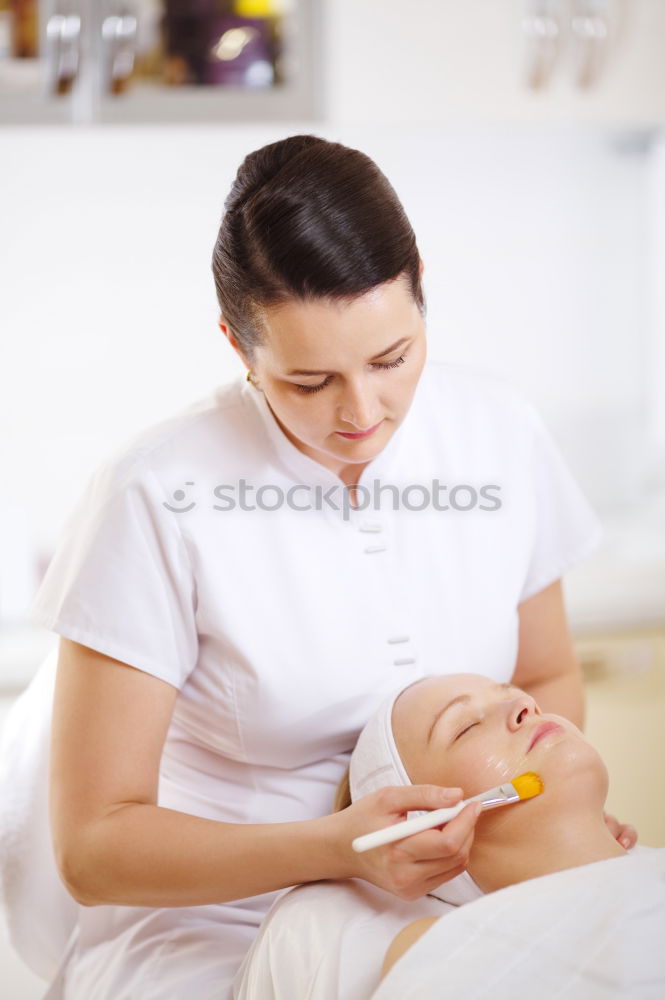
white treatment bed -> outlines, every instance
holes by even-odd
[[[662,1000],[665,995],[665,849],[635,848],[628,857],[604,861],[518,884],[455,908],[429,897],[408,904],[357,880],[299,886],[279,899],[268,915],[236,978],[234,1000],[293,1000],[433,1000],[442,996],[513,1000],[516,994],[571,1000]],[[379,985],[379,975],[385,952],[396,933],[408,922],[425,915],[442,916],[395,965]]]

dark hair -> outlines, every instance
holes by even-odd
[[[394,189],[373,161],[363,152],[307,134],[291,136],[251,152],[241,164],[228,197],[213,254],[212,266],[220,310],[241,349],[251,363],[255,347],[262,342],[261,308],[293,299],[304,301],[319,298],[349,301],[375,286],[405,275],[422,315],[426,311],[420,276],[420,259],[414,232]]]

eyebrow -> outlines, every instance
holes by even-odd
[[[451,708],[458,704],[465,703],[471,701],[471,695],[465,694],[454,698],[449,702],[435,715],[427,737],[427,744],[429,744],[435,727],[444,714]],[[495,684],[493,689],[506,691],[511,690],[520,690],[516,686],[509,682],[504,682]]]
[[[286,376],[297,375],[303,376],[312,375],[334,375],[339,373],[327,370],[306,370],[298,369],[288,371]],[[383,357],[404,344],[410,340],[410,337],[404,337],[399,340],[383,351],[371,358],[368,363],[373,362]]]

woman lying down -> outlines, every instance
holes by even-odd
[[[510,997],[531,983],[543,997],[652,999],[665,997],[665,849],[636,848],[629,853],[616,841],[603,818],[609,778],[603,761],[575,725],[562,717],[541,713],[531,696],[473,673],[425,677],[385,700],[364,728],[351,757],[348,786],[340,789],[338,808],[391,785],[434,784],[462,788],[467,798],[531,771],[540,775],[545,791],[537,797],[482,813],[477,821],[464,872],[415,901],[401,901],[364,881],[324,882],[298,886],[276,901],[239,972],[234,996],[241,1000],[306,996],[318,1000],[400,1000],[445,996]],[[391,850],[409,853],[409,838],[392,845]],[[433,829],[417,836],[437,836]]]

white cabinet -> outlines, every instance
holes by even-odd
[[[0,0],[0,124],[200,122],[248,122],[320,117],[320,0],[80,0]],[[17,40],[18,19],[32,6],[36,15],[22,47]]]
[[[614,126],[650,127],[665,123],[665,0],[444,0],[328,0],[325,39],[330,118],[347,123],[430,125],[454,123],[586,123]],[[542,86],[534,88],[526,82],[534,77],[534,61],[542,57]]]

